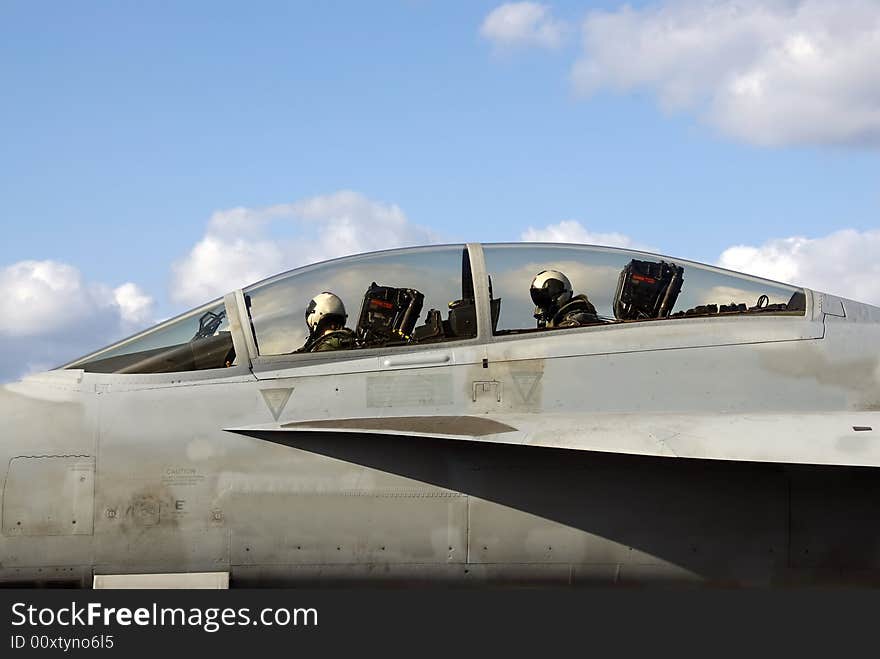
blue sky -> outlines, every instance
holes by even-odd
[[[211,213],[237,207],[258,209],[352,190],[373,203],[399,207],[409,223],[428,229],[444,241],[517,241],[527,231],[574,219],[589,234],[619,233],[668,253],[714,264],[731,245],[753,246],[766,261],[793,236],[819,242],[844,229],[876,259],[880,182],[879,131],[871,120],[857,121],[844,137],[827,132],[836,114],[793,113],[791,136],[772,122],[729,120],[713,84],[738,67],[764,67],[776,89],[793,88],[771,61],[769,41],[812,32],[824,19],[809,15],[811,1],[788,3],[805,11],[779,14],[759,38],[743,27],[753,57],[718,54],[714,79],[704,70],[691,72],[697,96],[670,104],[667,92],[687,67],[671,59],[676,71],[625,71],[606,45],[584,36],[587,23],[622,42],[640,37],[653,21],[693,22],[711,38],[714,21],[688,14],[693,2],[630,3],[640,25],[631,25],[620,2],[553,2],[542,5],[537,18],[501,34],[485,29],[487,18],[502,3],[421,1],[293,3],[52,3],[4,1],[0,6],[0,194],[3,200],[0,270],[31,261],[62,263],[81,275],[82,287],[136,285],[157,318],[187,306],[173,296],[174,269],[204,237]],[[869,28],[860,41],[847,32],[816,40],[826,62],[866,58],[866,73],[850,85],[798,88],[798,93],[840,95],[834,102],[852,108],[851,94],[880,116],[879,80],[869,71],[880,17],[863,1],[843,2],[836,16]],[[584,58],[603,68],[602,78],[586,92],[573,78],[573,67]],[[527,38],[542,22],[556,30],[544,44]],[[668,53],[634,52],[634,56],[666,61]],[[797,261],[795,271],[808,276],[816,269]],[[784,257],[803,258],[802,245]],[[615,20],[600,24],[596,9]],[[267,236],[293,231],[276,225]],[[672,54],[692,63],[688,51]]]

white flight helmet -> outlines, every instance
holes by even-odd
[[[325,318],[332,317],[337,317],[340,323],[344,324],[347,317],[344,305],[341,299],[333,293],[325,291],[314,297],[310,302],[305,311],[305,320],[311,332],[314,332],[318,326]]]
[[[561,272],[554,270],[544,270],[536,275],[530,287],[531,298],[537,307],[544,310],[559,308],[568,302],[573,296],[572,286],[568,278]]]

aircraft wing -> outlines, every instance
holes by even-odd
[[[762,414],[599,414],[581,415],[559,414],[520,414],[465,416],[420,416],[325,419],[229,428],[224,430],[283,444],[290,433],[331,433],[363,436],[376,435],[410,437],[415,442],[419,437],[561,449],[684,458],[827,465],[880,466],[880,412],[835,412],[831,413]]]

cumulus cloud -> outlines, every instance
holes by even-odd
[[[431,230],[412,224],[397,205],[372,200],[356,192],[344,190],[335,193],[264,208],[236,208],[217,212],[211,217],[205,234],[184,259],[173,265],[172,298],[179,303],[198,304],[287,269],[340,256],[395,247],[436,242],[437,236]]]
[[[727,268],[836,294],[863,302],[880,305],[880,263],[876,260],[880,250],[880,230],[859,231],[847,229],[819,238],[795,237],[771,240],[759,246],[741,245],[730,247],[721,254],[718,265]]]
[[[565,220],[556,224],[552,224],[538,229],[530,227],[521,234],[521,240],[531,242],[545,242],[572,243],[596,245],[651,251],[651,248],[637,243],[628,236],[617,232],[605,233],[588,231],[581,223],[575,220]]]
[[[545,48],[557,48],[562,44],[567,30],[566,24],[552,17],[550,8],[546,5],[530,2],[516,2],[501,5],[488,14],[484,20],[480,29],[480,34],[498,48],[533,46]]]
[[[153,317],[154,300],[136,285],[129,282],[118,287],[113,290],[114,301],[119,311],[120,320],[124,325],[135,326],[146,324]]]
[[[718,0],[711,2],[692,0],[668,0],[636,10],[627,5],[615,10],[591,12],[582,24],[583,54],[573,67],[572,80],[579,92],[647,90],[654,93],[665,108],[693,111],[728,135],[761,145],[812,144],[880,144],[880,15],[880,4],[875,0]]]
[[[79,320],[90,305],[79,271],[71,265],[50,261],[24,261],[5,267],[0,274],[0,333],[9,336],[25,336],[37,334],[50,334],[67,325],[73,320]]]
[[[103,284],[85,281],[80,271],[72,265],[49,260],[27,260],[0,268],[0,381],[15,378],[27,372],[51,368],[135,331],[151,321],[154,307],[154,300],[133,283],[126,283],[114,289]]]

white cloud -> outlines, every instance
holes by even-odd
[[[154,304],[154,300],[136,285],[129,282],[118,287],[113,290],[114,301],[119,309],[120,319],[124,325],[135,326],[142,326],[146,324],[152,319]]]
[[[761,145],[800,144],[879,144],[880,136],[880,4],[875,0],[718,0],[710,3],[691,0],[671,0],[639,9],[626,6],[613,11],[592,11],[582,23],[583,53],[571,72],[576,89],[588,95],[600,90],[625,91],[646,89],[655,93],[665,108],[692,110],[728,135]]]
[[[0,334],[7,336],[25,336],[39,334],[50,334],[82,318],[92,304],[79,272],[74,266],[50,261],[22,261],[6,267],[0,273]]]
[[[562,44],[567,30],[567,24],[552,17],[550,8],[546,5],[530,2],[504,3],[486,16],[480,29],[481,35],[497,47],[506,48],[524,46],[534,46],[546,48],[557,48]]]
[[[880,306],[880,262],[876,259],[880,251],[880,230],[859,231],[847,229],[819,238],[794,237],[771,240],[759,246],[739,245],[729,248],[722,253],[718,265],[723,267],[789,283],[797,284]]]
[[[210,219],[206,233],[185,258],[173,265],[172,299],[180,303],[197,304],[288,269],[340,256],[402,246],[436,242],[436,233],[412,224],[398,206],[372,200],[356,192],[340,191],[329,195],[317,196],[292,203],[253,209],[241,207],[215,213]]]
[[[651,251],[651,248],[638,244],[627,235],[615,232],[608,233],[590,232],[576,220],[566,220],[553,224],[538,229],[530,227],[521,234],[521,240],[531,242],[546,242],[569,243],[596,245]]]
[[[149,323],[153,312],[153,299],[132,283],[126,283],[114,289],[102,284],[86,282],[78,269],[68,264],[47,260],[42,261],[28,260],[0,268],[0,381],[21,375],[25,372],[53,367],[121,337]]]
[[[171,266],[173,274],[171,296],[177,302],[195,305],[209,300],[253,281],[257,281],[283,269],[284,253],[279,246],[261,236],[259,227],[251,232],[246,232],[244,237],[223,236],[213,233],[209,226],[209,231],[192,249],[187,257]]]

